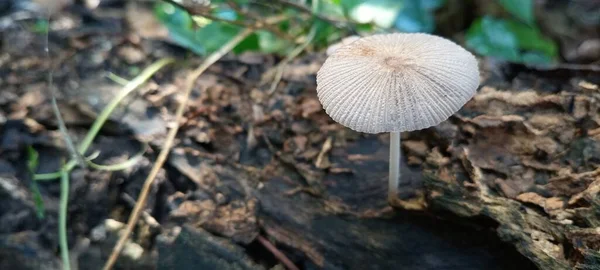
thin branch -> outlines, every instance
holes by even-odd
[[[292,36],[280,30],[277,26],[267,22],[263,23],[260,17],[254,15],[244,11],[238,6],[234,2],[233,5],[230,2],[229,5],[237,12],[248,17],[253,17],[254,21],[250,22],[220,18],[202,10],[198,9],[194,9],[173,0],[162,0],[183,9],[191,15],[204,17],[213,21],[225,22],[230,24],[235,25],[246,28],[263,29],[267,30],[280,37],[287,40],[294,41]]]
[[[327,22],[337,27],[342,28],[349,28],[348,21],[342,20],[328,16],[320,14],[317,12],[313,12],[310,8],[299,3],[287,0],[278,0],[276,1],[282,4],[312,15],[319,19]]]
[[[175,126],[169,132],[164,143],[161,151],[155,163],[146,179],[138,197],[136,204],[130,216],[124,232],[115,246],[110,256],[103,269],[108,270],[112,269],[119,255],[135,226],[145,205],[155,178],[165,162],[172,146],[185,110],[191,92],[196,79],[207,69],[235,47],[244,39],[255,31],[251,28],[246,28],[224,45],[217,51],[208,56],[200,66],[187,76],[184,91],[184,100],[179,105],[176,111]]]
[[[275,77],[268,92],[269,96],[273,94],[276,90],[278,85],[282,78],[284,70],[290,62],[302,52],[303,52],[308,45],[312,42],[317,32],[318,24],[313,23],[303,43],[292,50],[286,57],[277,67],[277,69]],[[312,5],[312,10],[315,15],[318,10],[319,4],[319,0],[313,0]]]
[[[56,95],[53,83],[53,63],[50,55],[49,48],[49,30],[50,32],[49,26],[46,31],[44,48],[47,60],[49,64],[49,69],[47,77],[47,81],[49,92],[50,92],[52,109],[58,124],[59,130],[62,134],[66,145],[71,155],[75,160],[80,167],[85,168],[86,166],[84,159],[78,151],[77,151],[72,139],[71,138],[68,133],[68,130],[60,112],[57,102]],[[48,10],[48,17],[47,19],[48,25],[50,24],[50,13]]]
[[[146,209],[142,213],[142,219],[143,217],[145,223],[151,227],[152,229],[159,230],[160,228],[160,223],[153,217],[151,215]],[[128,207],[134,208],[136,203],[136,202],[130,195],[126,193],[122,193],[121,195],[121,199],[122,199],[130,206]]]
[[[293,49],[280,64],[278,64],[276,72],[275,77],[268,92],[268,95],[272,95],[276,91],[277,87],[281,80],[285,69],[291,60],[292,60],[305,50],[306,47],[311,43],[314,38],[316,34],[317,30],[316,24],[313,24],[303,44],[300,45]]]
[[[281,31],[276,25],[272,25],[272,23],[267,22],[263,25],[261,15],[248,11],[242,9],[235,1],[230,0],[226,2],[231,8],[239,14],[241,14],[247,17],[251,18],[255,21],[254,26],[256,28],[264,28],[273,33],[281,38],[292,41],[292,42],[296,39],[288,33]]]
[[[299,268],[283,253],[278,249],[269,241],[261,235],[257,235],[257,240],[275,256],[287,269],[292,270],[299,270]]]

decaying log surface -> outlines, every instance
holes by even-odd
[[[195,157],[172,155],[173,164],[186,175],[196,175],[196,181],[206,183],[218,181],[218,189],[227,199],[219,203],[213,194],[197,195],[184,201],[171,215],[175,217],[187,217],[192,226],[187,228],[173,242],[159,248],[159,263],[163,269],[187,264],[192,260],[213,265],[220,259],[236,265],[247,264],[248,259],[240,260],[238,248],[232,247],[238,244],[245,245],[251,254],[258,252],[256,243],[251,242],[260,232],[302,269],[536,269],[533,265],[508,245],[499,240],[487,226],[478,222],[468,225],[458,223],[451,217],[441,218],[418,211],[398,211],[387,206],[386,198],[387,164],[387,141],[374,136],[367,136],[350,141],[343,147],[334,148],[328,158],[343,173],[322,173],[312,188],[306,178],[319,171],[299,169],[287,163],[284,151],[277,151],[268,172],[257,172],[251,167],[241,167],[232,163],[219,165],[206,160],[200,161]],[[410,199],[423,181],[421,171],[404,163],[402,168],[405,196]],[[407,200],[406,207],[413,208],[422,207],[423,200]],[[226,238],[215,241],[208,237],[204,230]],[[256,186],[255,178],[268,177]],[[203,169],[194,171],[191,164]],[[210,250],[223,250],[216,253]]]
[[[511,243],[541,269],[597,269],[598,264],[600,241],[598,206],[600,151],[600,94],[599,90],[600,75],[599,71],[562,69],[542,70],[529,70],[514,65],[503,75],[510,75],[508,82],[490,75],[479,92],[451,122],[452,136],[440,136],[444,144],[429,140],[431,150],[424,165],[426,200],[431,207],[446,209],[465,217],[485,216],[498,223],[497,233],[504,240]],[[442,134],[443,128],[432,132]]]
[[[439,150],[431,150],[432,146],[448,147],[452,138],[459,138],[460,130],[457,121],[465,117],[456,117],[432,129],[403,134],[403,149],[406,158],[403,162],[400,209],[392,209],[386,202],[388,165],[389,134],[370,135],[353,132],[334,123],[321,109],[315,94],[313,76],[323,58],[319,54],[316,59],[298,61],[293,69],[306,71],[304,76],[290,77],[284,93],[269,98],[252,89],[249,100],[234,87],[221,88],[216,103],[230,104],[229,97],[242,96],[241,100],[235,102],[237,110],[231,113],[243,123],[249,123],[239,134],[240,127],[228,128],[224,121],[211,124],[214,129],[225,129],[209,139],[220,147],[209,150],[192,144],[174,149],[168,163],[201,189],[188,195],[170,196],[169,201],[178,208],[169,214],[174,218],[184,218],[195,227],[226,238],[255,252],[257,235],[262,234],[302,269],[536,269],[533,264],[509,245],[501,241],[495,232],[497,223],[477,218],[459,219],[445,212],[427,212],[431,190],[425,188],[421,166]],[[228,119],[230,115],[221,113],[214,118]],[[183,237],[196,238],[195,234],[186,233]],[[468,205],[469,201],[456,203]],[[300,93],[297,87],[305,87]]]

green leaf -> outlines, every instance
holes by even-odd
[[[404,5],[395,22],[395,27],[404,32],[425,32],[432,33],[435,29],[435,20],[434,13],[436,9],[442,6],[445,2],[445,0],[404,0]]]
[[[37,216],[39,219],[43,219],[45,215],[45,207],[43,202],[41,193],[40,193],[38,185],[36,181],[32,181],[30,185],[33,197],[35,207]],[[39,162],[39,154],[32,146],[28,146],[27,151],[27,155],[28,159],[27,161],[27,165],[30,175],[33,175],[37,169]]]
[[[239,27],[230,25],[230,24],[215,21],[207,25],[196,31],[195,36],[195,40],[197,40],[198,44],[202,46],[205,52],[206,53],[210,53],[219,49],[222,45],[226,43],[240,31]]]
[[[479,54],[489,56],[499,57],[509,61],[541,64],[554,62],[557,55],[557,45],[551,40],[546,38],[536,29],[525,24],[512,20],[496,19],[486,16],[475,21],[467,32],[466,41],[466,45]]]
[[[518,48],[518,43],[515,36],[502,21],[492,19],[488,17],[484,17],[475,21],[471,26],[467,33],[466,40],[466,45],[481,55],[500,57],[512,61],[517,61],[519,57]]]
[[[394,23],[403,6],[404,1],[400,0],[342,0],[342,6],[346,9],[348,14],[351,19],[359,23],[373,23],[383,28],[388,28],[394,25]]]
[[[517,39],[521,49],[540,51],[547,55],[554,57],[558,54],[558,50],[557,46],[554,41],[543,36],[543,35],[538,29],[513,20],[506,20],[507,27],[513,32]]]
[[[273,53],[284,54],[290,46],[288,42],[279,38],[274,34],[268,31],[264,30],[258,30],[255,35],[257,36],[259,46],[261,52],[266,53]]]
[[[518,19],[530,25],[534,25],[534,18],[533,7],[534,5],[533,0],[499,0],[500,4],[502,5],[504,9],[510,13]]]
[[[39,188],[38,184],[36,181],[32,181],[30,185],[32,192],[34,204],[36,211],[36,216],[40,219],[44,219],[45,215],[45,206]]]
[[[341,31],[337,28],[329,23],[319,20],[315,21],[317,29],[316,33],[313,39],[313,44],[319,47],[323,47],[327,46],[333,42],[338,40],[342,38],[345,33]]]
[[[39,163],[39,154],[32,146],[28,146],[27,151],[27,158],[28,156],[27,165],[28,169],[31,173],[35,173]]]
[[[521,61],[525,63],[535,64],[540,65],[545,65],[553,63],[555,59],[546,54],[538,52],[531,51],[529,52],[524,52],[521,56]]]
[[[31,27],[31,31],[35,33],[42,33],[40,34],[48,33],[49,29],[49,24],[47,19],[40,19],[36,20],[34,25]]]
[[[261,49],[259,37],[255,34],[252,34],[245,39],[240,42],[235,48],[234,46],[233,52],[237,54],[247,51],[258,51]],[[230,37],[233,38],[233,36]]]
[[[321,14],[327,15],[333,17],[338,17],[343,18],[345,15],[343,1],[341,0],[320,0],[319,3],[317,11],[320,15]]]
[[[179,45],[193,51],[194,53],[202,55],[206,53],[205,48],[201,46],[200,41],[196,38],[195,31],[193,28],[194,23],[191,17],[186,11],[174,5],[168,3],[160,2],[155,5],[154,13],[156,17],[166,26],[173,41]]]
[[[169,29],[169,33],[174,42],[181,46],[190,50],[199,55],[205,55],[217,50],[241,31],[240,27],[226,22],[214,21],[199,17],[192,18],[185,10],[181,9],[174,5],[166,3],[158,3],[155,7],[155,14],[164,25]],[[250,50],[258,50],[260,47],[258,35],[250,35],[233,49],[234,54]],[[213,15],[224,20],[237,20],[239,16],[236,12],[228,8],[214,8]],[[200,22],[203,26],[198,29],[194,19]]]

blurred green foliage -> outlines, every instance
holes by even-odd
[[[395,31],[436,33],[436,12],[453,2],[445,0],[339,0],[285,1],[217,0],[212,2],[201,14],[191,15],[182,8],[167,1],[158,3],[155,8],[155,14],[168,28],[174,42],[200,55],[205,55],[214,51],[240,31],[245,23],[250,25],[269,16],[282,15],[286,18],[274,26],[280,34],[275,33],[272,28],[258,30],[235,48],[234,52],[256,51],[286,55],[306,39],[310,29],[315,26],[317,30],[311,42],[314,49],[321,49],[350,34],[364,34]],[[556,43],[541,33],[535,23],[533,0],[495,0],[490,3],[506,11],[504,16],[484,15],[477,19],[466,29],[465,46],[479,55],[495,57],[510,61],[537,64],[547,64],[555,62],[558,56],[558,49]],[[350,27],[341,26],[341,22],[349,22]],[[281,36],[281,32],[288,34],[287,38]],[[325,17],[332,20],[321,20]],[[260,13],[260,19],[255,15]],[[288,3],[293,2],[296,6]]]
[[[466,40],[466,45],[477,53],[483,55],[492,56],[515,62],[521,62],[535,64],[546,64],[554,62],[558,51],[555,43],[551,40],[546,38],[535,28],[515,20],[507,19],[498,19],[487,16],[476,20],[468,30]]]
[[[34,24],[30,27],[30,31],[34,33],[46,33],[49,29],[49,24],[47,19],[37,19]]]
[[[510,13],[515,17],[525,23],[532,25],[534,24],[533,4],[532,0],[499,0],[500,4],[502,5],[504,9]]]
[[[396,19],[395,26],[398,30],[405,32],[421,32],[432,33],[435,29],[435,18],[434,14],[436,10],[440,8],[445,4],[446,0],[404,0],[405,5]]]

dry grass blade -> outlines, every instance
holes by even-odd
[[[268,92],[268,95],[272,95],[276,90],[278,85],[281,81],[283,74],[284,70],[291,61],[306,49],[306,48],[313,40],[316,34],[317,30],[316,24],[313,24],[310,31],[306,37],[305,41],[300,45],[293,49],[286,57],[276,68],[276,72],[275,77],[272,83]]]
[[[217,51],[206,58],[204,62],[187,76],[184,92],[184,101],[177,107],[175,125],[169,132],[157,159],[145,181],[134,208],[130,216],[124,232],[121,235],[103,269],[106,270],[112,269],[123,247],[136,224],[144,207],[150,190],[156,176],[166,160],[174,141],[176,135],[185,110],[190,93],[197,78],[209,67],[230,51],[244,39],[253,33],[254,29],[248,28],[242,31]]]

